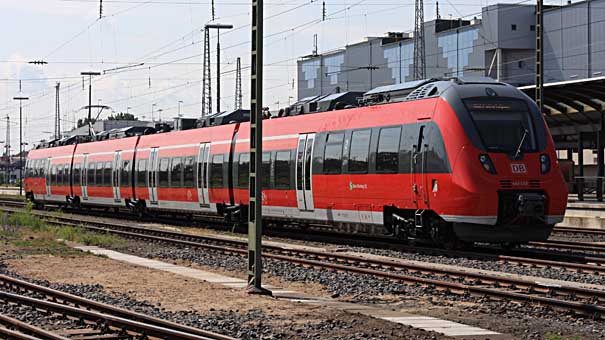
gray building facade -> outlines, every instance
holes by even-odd
[[[436,19],[425,23],[425,37],[426,71],[427,77],[470,76],[487,76],[518,86],[534,84],[535,42],[535,5],[496,4],[482,8],[482,16],[469,20]],[[383,37],[369,37],[364,41],[350,45],[343,49],[301,58],[298,62],[298,98],[348,91],[365,91],[380,86],[404,82],[413,80],[413,35],[408,33],[389,33]],[[605,72],[605,18],[605,0],[592,0],[559,7],[548,7],[544,16],[545,82],[551,82],[600,76]]]

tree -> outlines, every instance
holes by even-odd
[[[134,115],[130,113],[125,113],[121,112],[114,115],[111,115],[106,119],[111,120],[139,120]]]
[[[78,119],[77,123],[77,127],[88,126],[89,119],[87,118],[83,118],[85,119]],[[93,125],[96,121],[93,117],[91,120],[91,121]]]

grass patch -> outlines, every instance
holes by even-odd
[[[77,227],[63,226],[62,227],[50,225],[43,219],[36,216],[31,213],[32,205],[28,204],[23,211],[7,215],[0,215],[0,222],[2,226],[0,229],[0,239],[4,240],[6,244],[11,245],[14,251],[21,255],[34,254],[73,255],[82,253],[67,246],[64,241],[79,243],[86,245],[97,246],[103,246],[122,245],[125,241],[109,234],[100,234],[88,231],[82,226]]]

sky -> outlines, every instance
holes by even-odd
[[[100,0],[0,0],[0,30],[3,34],[0,49],[0,141],[5,141],[6,117],[10,117],[11,143],[13,154],[19,144],[19,105],[13,96],[28,96],[31,100],[23,102],[23,139],[28,148],[42,140],[50,138],[54,131],[55,103],[55,87],[60,83],[60,108],[63,132],[72,129],[78,120],[88,115],[82,108],[88,104],[88,76],[84,80],[80,72],[91,71],[105,73],[92,79],[92,103],[111,107],[101,113],[101,120],[113,112],[131,112],[140,119],[169,119],[181,113],[184,117],[199,117],[201,109],[203,26],[212,21],[210,0],[103,0],[103,16],[99,18]],[[319,53],[339,49],[370,36],[382,36],[387,32],[412,31],[414,20],[414,0],[325,0],[326,18],[322,20],[323,0],[265,0],[264,105],[273,108],[282,107],[296,100],[296,60],[313,52],[313,37],[317,33]],[[233,24],[234,28],[220,33],[221,53],[221,110],[231,110],[234,106],[236,58],[240,57],[242,66],[243,107],[249,107],[250,3],[242,0],[216,0],[215,23]],[[497,2],[474,0],[442,0],[439,5],[441,17],[449,18],[480,16],[481,7]],[[211,32],[210,42],[213,93],[216,86],[216,32]],[[425,1],[425,21],[434,20],[436,5],[434,1]],[[35,65],[27,62],[45,60],[45,65]],[[499,2],[521,2],[508,0]]]

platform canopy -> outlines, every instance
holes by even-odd
[[[605,77],[589,78],[544,84],[544,114],[556,144],[557,149],[565,149],[577,146],[579,134],[582,132],[585,148],[597,149],[597,133],[601,131],[602,119],[605,108]],[[518,88],[534,99],[535,96],[535,84]]]

